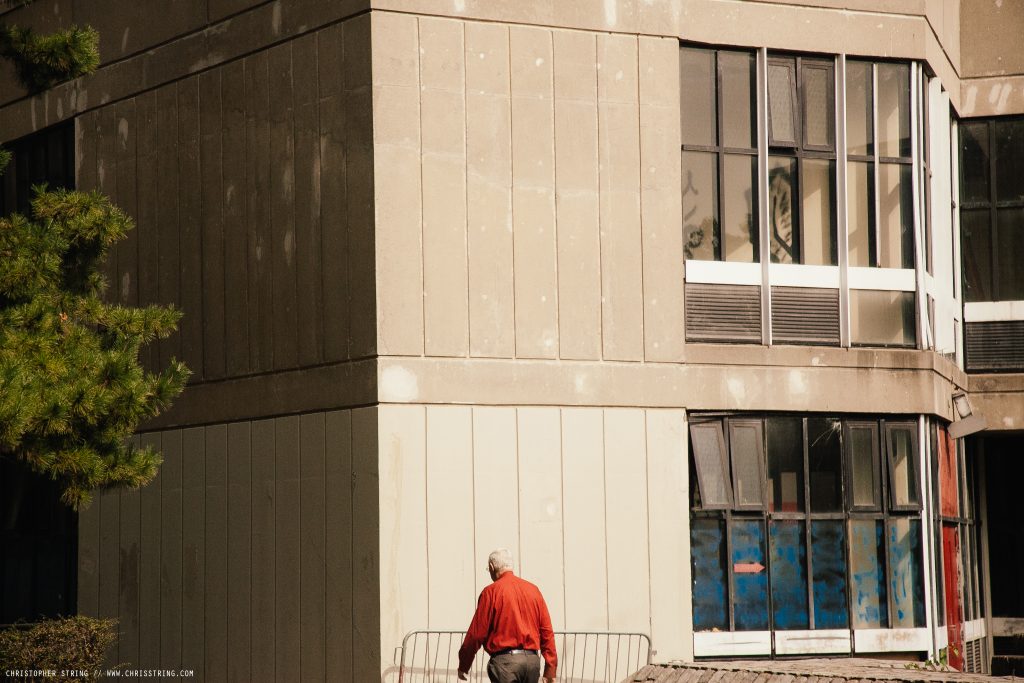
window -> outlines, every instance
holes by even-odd
[[[709,469],[724,476],[725,484],[701,474],[691,496],[694,631],[744,631],[924,627],[923,551],[916,421],[841,418],[832,416],[734,415],[693,417],[690,426],[693,463],[698,472]],[[734,500],[708,506],[704,500],[721,501],[731,487]]]
[[[757,187],[756,60],[753,52],[684,48],[680,51],[681,89],[693,97],[682,112],[682,188],[684,243],[686,257],[690,259],[758,262]]]
[[[1002,118],[981,121],[963,122],[960,126],[961,173],[960,196],[964,296],[967,302],[985,301],[1024,300],[1024,271],[1018,267],[1017,257],[1024,252],[1024,118]]]

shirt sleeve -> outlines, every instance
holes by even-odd
[[[459,651],[459,672],[468,673],[477,652],[484,644],[488,635],[488,628],[491,621],[492,602],[490,594],[486,589],[480,594],[476,611],[465,636],[462,646]]]
[[[558,660],[553,630],[551,621],[548,609],[543,597],[538,590],[538,596],[540,612],[539,631],[541,652],[545,663],[545,667],[543,677],[552,679],[556,677]]]

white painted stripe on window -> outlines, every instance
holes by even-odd
[[[840,284],[839,266],[804,265],[794,264],[770,264],[769,275],[771,285],[776,286],[808,287],[819,288],[838,289]]]
[[[993,617],[991,620],[993,633],[992,635],[998,637],[1019,636],[1024,635],[1024,619],[1018,618],[1007,618]]]
[[[932,644],[932,635],[929,628],[896,628],[892,629],[858,629],[854,631],[854,643],[857,653],[872,652],[901,651],[928,651]]]
[[[730,656],[753,655],[767,655],[771,653],[771,631],[743,631],[739,632],[694,632],[694,656]]]
[[[964,637],[965,641],[975,640],[986,636],[985,619],[982,618],[969,621],[964,624]]]
[[[916,277],[915,270],[911,269],[877,268],[863,267],[850,267],[849,272],[849,284],[851,289],[895,291],[915,291],[916,285],[915,279]]]
[[[1024,301],[1001,301],[997,302],[974,302],[966,303],[964,313],[965,322],[979,322],[1024,320]]]
[[[757,263],[746,263],[696,260],[691,259],[686,261],[685,278],[687,282],[697,283],[716,284],[760,285],[762,281],[761,265]]]
[[[777,631],[775,637],[776,654],[780,655],[801,654],[839,654],[851,652],[850,631],[844,629],[832,630],[825,629],[821,630],[789,631]]]

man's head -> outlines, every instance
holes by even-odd
[[[505,548],[498,548],[489,554],[487,568],[493,582],[497,580],[502,574],[513,569],[513,557],[511,551]]]

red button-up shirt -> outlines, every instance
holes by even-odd
[[[549,612],[541,593],[535,585],[516,576],[507,570],[481,592],[477,608],[459,653],[459,671],[468,672],[478,649],[482,646],[490,654],[508,649],[540,650],[545,661],[544,678],[555,678],[557,666],[557,655]]]

